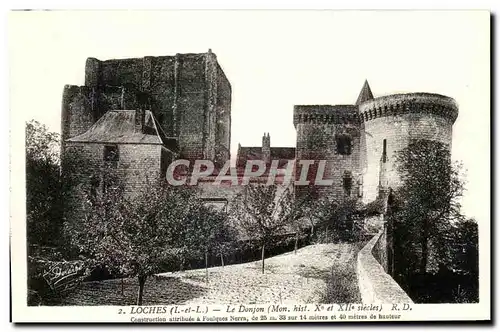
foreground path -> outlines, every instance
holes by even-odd
[[[276,303],[286,304],[295,303],[353,303],[359,301],[356,273],[356,255],[360,247],[359,244],[321,244],[304,247],[298,250],[296,255],[292,252],[266,259],[265,274],[261,274],[261,261],[219,267],[209,268],[209,281],[205,280],[205,269],[191,270],[183,272],[165,273],[147,279],[144,291],[143,305],[200,304],[236,304],[240,303],[251,304]],[[135,305],[138,288],[137,278],[128,278],[89,282],[83,283],[76,291],[52,305]]]
[[[206,289],[182,304],[233,304],[244,303],[251,304],[270,303],[322,303],[343,300],[354,302],[357,298],[357,282],[355,272],[355,257],[358,250],[355,244],[321,244],[304,247],[298,250],[296,255],[292,252],[266,259],[265,274],[261,273],[261,261],[220,267],[209,268],[209,277],[207,282],[204,269],[159,274],[160,278],[173,279],[192,285],[196,289]],[[345,294],[335,294],[338,290]],[[337,280],[338,276],[345,280]]]

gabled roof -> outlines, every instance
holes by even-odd
[[[280,159],[291,160],[295,159],[295,155],[296,149],[293,147],[271,147],[271,160],[274,156],[275,159]]]
[[[69,139],[65,142],[94,143],[134,144],[152,144],[163,145],[173,151],[177,151],[177,140],[166,136],[151,111],[146,110],[143,131],[136,130],[135,125],[136,110],[113,110],[107,112],[84,133]]]
[[[357,105],[369,100],[374,99],[374,98],[367,80],[365,80],[364,84],[357,99],[356,104]]]
[[[244,166],[247,159],[248,160],[262,160],[262,148],[260,147],[240,147],[238,150],[238,154],[237,156],[238,160],[238,164],[242,161]]]
[[[238,149],[237,162],[237,167],[245,167],[246,161],[251,160],[263,160],[262,147],[241,147]],[[271,160],[279,160],[278,167],[282,167],[282,166],[287,164],[289,160],[295,160],[295,147],[271,147]]]

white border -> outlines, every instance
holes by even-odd
[[[380,1],[375,4],[369,1],[343,1],[333,4],[329,1],[310,1],[306,2],[288,1],[240,1],[237,5],[227,1],[212,1],[209,6],[203,1],[170,1],[161,3],[162,8],[210,8],[214,9],[221,8],[254,9],[258,8],[267,9],[289,9],[293,8],[322,9],[330,8],[343,9],[364,9],[369,8],[378,9],[391,8],[406,9],[458,9],[495,9],[497,2],[493,1],[431,1],[427,0],[415,2],[406,2]],[[41,7],[38,1],[19,1],[11,4],[5,3],[11,8],[59,8],[63,9],[76,8],[106,8],[149,9],[158,8],[159,2],[146,0],[138,2],[108,1],[96,1],[92,0],[78,3],[74,6],[69,6],[67,1],[46,1]],[[18,129],[13,122],[9,127],[10,121],[8,110],[8,60],[6,56],[4,63],[5,83],[5,88],[1,91],[6,94],[1,100],[5,101],[4,120],[0,122],[4,126],[2,132],[7,141],[2,141],[5,153],[6,160],[3,164],[7,171],[1,179],[5,180],[3,188],[7,197],[8,169],[7,154],[9,150],[9,145],[7,137],[10,128],[14,130]],[[12,170],[24,168],[24,163],[12,159]],[[7,302],[4,312],[8,312],[8,302],[9,296],[7,292],[2,298]],[[6,249],[4,265],[4,272],[8,265],[9,257]],[[465,313],[451,308],[448,312]],[[19,190],[19,194],[24,194],[24,189],[12,188]],[[16,235],[11,241],[18,241],[20,237]],[[7,279],[2,289],[6,290],[8,284]],[[498,86],[494,93],[498,96]],[[1,211],[8,211],[9,207],[5,208]],[[9,194],[15,194],[14,190]],[[6,23],[1,26],[6,27]],[[58,315],[62,314],[61,310]],[[495,39],[499,38],[495,35]]]

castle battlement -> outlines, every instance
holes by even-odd
[[[458,106],[454,98],[432,93],[409,93],[388,95],[375,98],[366,80],[354,105],[300,105],[294,106],[293,122],[297,133],[296,148],[296,160],[323,159],[328,161],[325,170],[325,178],[333,179],[333,186],[320,189],[339,199],[346,196],[359,198],[366,202],[374,200],[389,188],[396,188],[400,183],[395,156],[413,140],[423,139],[439,141],[451,147],[452,127],[458,115]]]
[[[409,113],[419,113],[437,115],[449,119],[453,124],[458,116],[458,105],[454,99],[443,95],[428,93],[409,93],[405,94],[398,94],[383,96],[369,100],[359,105],[360,121],[366,122],[377,118],[391,116],[396,116]]]
[[[299,123],[306,124],[304,123],[315,124],[355,124],[359,122],[357,112],[359,108],[355,105],[294,105],[294,117],[293,121],[295,128]]]

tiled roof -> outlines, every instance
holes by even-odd
[[[94,124],[84,133],[66,140],[69,142],[94,143],[135,144],[154,144],[163,145],[173,151],[177,151],[177,139],[166,137],[154,116],[149,110],[145,110],[145,123],[142,131],[137,131],[135,127],[135,117],[137,112],[134,110],[115,110],[107,112]]]
[[[237,167],[245,167],[247,160],[263,160],[262,147],[241,147],[238,149],[237,162]],[[295,147],[271,147],[271,160],[279,160],[280,162],[278,164],[280,168],[287,164],[288,161],[295,159]]]

